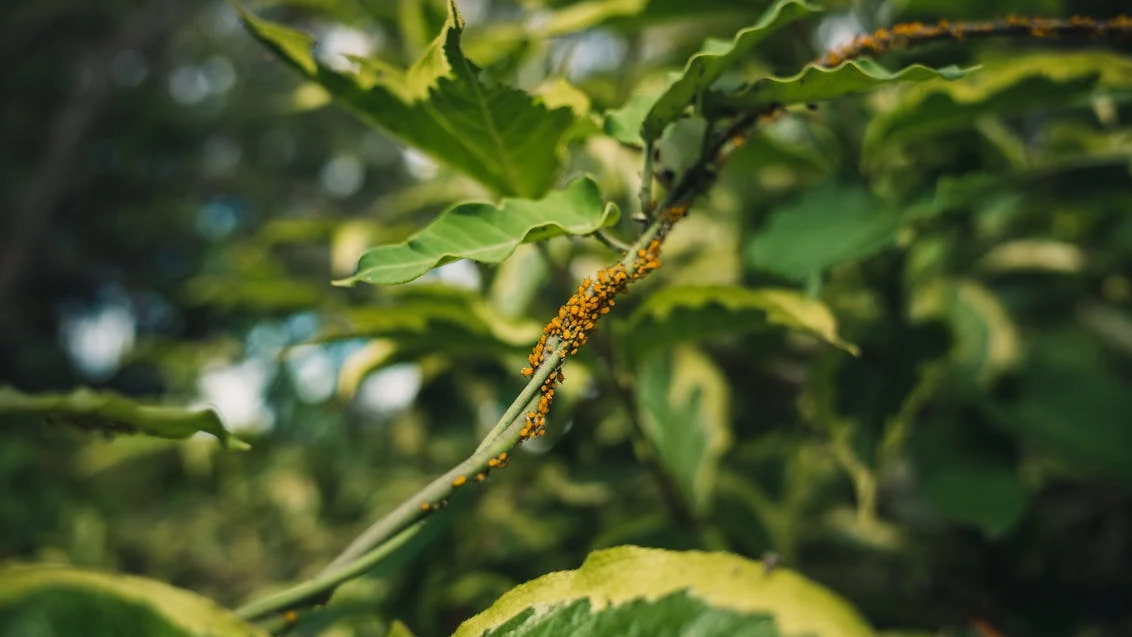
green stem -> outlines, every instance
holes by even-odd
[[[470,457],[426,486],[366,529],[324,569],[315,577],[283,591],[243,606],[237,611],[245,618],[252,619],[293,608],[312,598],[327,595],[340,584],[369,570],[391,552],[390,543],[400,545],[402,536],[407,530],[417,528],[432,510],[432,505],[444,501],[457,487],[454,482],[461,478],[470,483],[473,476],[489,470],[489,462],[504,452],[510,452],[521,440],[520,432],[525,422],[525,414],[537,398],[541,386],[558,368],[565,356],[567,344],[550,338],[546,345],[548,354],[496,425]],[[621,260],[628,273],[634,272],[638,266],[638,250],[644,249],[653,239],[666,233],[672,223],[659,218],[647,228]],[[695,195],[692,191],[684,189],[691,196]],[[674,188],[673,194],[683,190]]]
[[[375,549],[365,554],[347,566],[330,572],[323,573],[307,581],[275,594],[267,596],[236,609],[236,614],[245,619],[252,620],[274,612],[302,605],[331,591],[340,584],[363,574],[375,566],[390,554],[403,546],[424,527],[424,521],[418,521]]]
[[[639,194],[640,210],[642,217],[649,222],[653,222],[652,195],[653,171],[653,158],[654,146],[652,142],[647,142],[644,147],[644,157]]]
[[[631,249],[631,245],[619,239],[604,229],[600,229],[591,235],[600,242],[613,250],[620,252],[625,252]]]
[[[877,520],[877,482],[872,470],[863,462],[859,458],[852,448],[851,431],[847,428],[834,433],[831,447],[835,458],[852,481],[857,501],[857,509],[858,521],[862,527],[872,527]]]
[[[567,345],[556,338],[550,338],[544,349],[549,352],[494,428],[470,457],[426,486],[369,527],[315,577],[283,591],[245,605],[237,611],[245,619],[255,619],[276,612],[292,610],[312,599],[325,599],[339,585],[370,570],[412,534],[437,503],[444,501],[457,487],[457,479],[471,482],[471,478],[490,469],[489,462],[504,452],[509,452],[521,442],[521,431],[525,424],[525,414],[537,396],[542,385],[559,367],[565,357]],[[753,127],[761,113],[740,116],[715,143],[711,153],[686,172],[668,193],[661,207],[661,211],[678,206],[687,207],[714,182],[720,157],[730,140]],[[655,239],[664,240],[676,221],[660,214],[651,221],[620,261],[628,274],[633,274],[639,266],[639,254]]]

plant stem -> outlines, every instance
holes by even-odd
[[[654,146],[652,142],[645,144],[643,151],[644,155],[640,189],[639,193],[640,211],[643,218],[649,222],[653,221],[652,193],[653,173],[653,158]]]
[[[290,588],[242,606],[236,612],[248,620],[325,601],[337,586],[370,570],[417,533],[436,506],[472,477],[485,476],[503,452],[509,452],[521,442],[526,413],[537,399],[541,387],[560,366],[573,345],[555,336],[547,339],[543,356],[528,382],[489,434],[470,457],[432,482],[369,527],[315,577]],[[776,105],[740,115],[707,146],[708,150],[667,192],[662,204],[652,207],[653,160],[651,143],[646,145],[639,199],[648,223],[619,263],[632,275],[641,264],[639,256],[654,239],[661,242],[694,200],[712,186],[723,162],[755,125],[784,111]],[[942,39],[992,35],[1025,35],[1039,37],[1108,35],[1132,33],[1132,20],[1123,17],[1104,22],[1076,18],[1068,20],[1035,20],[1015,19],[986,23],[956,23],[927,26],[921,24],[899,25],[860,39],[820,59],[818,63],[831,67],[848,59]],[[835,440],[839,460],[853,476],[859,497],[859,513],[862,518],[875,518],[875,480],[852,452],[847,440]]]
[[[242,617],[252,619],[293,608],[307,600],[328,594],[341,583],[359,575],[373,567],[392,551],[388,547],[391,543],[399,545],[404,534],[410,529],[415,529],[432,510],[432,506],[450,495],[461,478],[460,485],[490,470],[490,461],[511,450],[521,441],[520,431],[523,426],[525,413],[536,398],[543,383],[556,371],[566,354],[567,344],[552,338],[547,344],[548,354],[493,429],[470,457],[426,486],[366,529],[324,569],[314,578],[268,597],[250,603],[238,609]],[[638,253],[655,238],[664,238],[674,221],[660,217],[649,225],[620,261],[629,273],[634,272],[638,265]],[[677,197],[694,197],[698,192],[687,186],[674,188],[668,198],[674,205]]]
[[[620,240],[604,229],[600,229],[591,235],[603,244],[612,249],[619,252],[626,252],[633,248],[631,245]]]
[[[426,486],[366,529],[324,569],[315,577],[283,591],[245,605],[237,611],[243,618],[252,619],[294,608],[314,598],[325,598],[340,584],[371,569],[393,550],[389,546],[399,546],[412,529],[417,529],[436,504],[448,497],[457,486],[489,471],[491,461],[512,450],[520,441],[526,413],[537,397],[541,386],[557,370],[567,353],[568,344],[552,337],[546,344],[547,354],[524,387],[493,429],[470,457]],[[698,195],[706,191],[714,181],[723,152],[728,150],[730,141],[754,125],[759,114],[740,116],[712,147],[712,152],[687,171],[668,193],[661,211],[682,207],[686,209]],[[660,214],[651,221],[620,261],[629,274],[639,267],[640,253],[655,239],[663,241],[679,217]]]
[[[254,619],[275,611],[296,607],[316,598],[326,595],[340,584],[363,574],[375,566],[384,558],[405,544],[424,527],[424,521],[418,521],[376,548],[344,567],[333,571],[321,573],[312,579],[278,593],[270,595],[236,609],[236,614],[245,619]]]

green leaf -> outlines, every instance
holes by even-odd
[[[676,120],[686,108],[694,103],[713,83],[734,66],[752,49],[775,31],[796,20],[820,11],[818,7],[799,0],[779,0],[768,8],[755,24],[739,31],[730,43],[709,43],[704,50],[692,56],[687,63],[682,74],[656,101],[643,121],[641,134],[645,141],[650,142],[659,138],[668,124]]]
[[[788,637],[811,635],[819,637],[873,637],[873,631],[849,604],[827,589],[788,569],[781,568],[768,571],[761,563],[725,553],[679,552],[626,546],[591,553],[579,569],[552,573],[521,585],[505,594],[488,609],[463,623],[453,637],[480,637],[484,632],[502,627],[513,621],[511,629],[558,609],[588,599],[594,612],[612,610],[639,600],[659,600],[656,606],[647,610],[639,606],[642,614],[667,612],[661,602],[677,592],[685,591],[689,599],[698,600],[712,608],[746,613],[771,614],[781,634]],[[637,634],[632,629],[619,634]],[[646,629],[639,634],[654,634]]]
[[[183,297],[187,305],[210,305],[228,309],[244,309],[264,314],[298,312],[322,305],[327,299],[325,283],[318,285],[291,277],[271,277],[265,278],[243,277],[236,274],[203,274],[192,277],[185,282],[182,289]]]
[[[657,99],[657,95],[646,93],[637,93],[630,97],[623,106],[605,112],[603,120],[603,129],[606,134],[624,144],[639,147],[642,143],[641,135],[642,127],[647,116]]]
[[[402,349],[424,349],[449,353],[464,350],[477,352],[527,350],[541,333],[542,324],[528,319],[510,319],[502,315],[476,293],[437,285],[423,285],[404,288],[390,298],[387,304],[352,308],[326,319],[328,326],[314,341],[321,342],[359,338],[388,338]]]
[[[912,446],[917,482],[925,498],[938,512],[951,519],[976,526],[990,538],[1001,537],[1016,525],[1026,511],[1029,494],[1021,479],[1018,462],[1009,448],[991,444],[970,427],[964,427],[962,422],[941,421],[934,423],[925,423],[914,430]]]
[[[133,576],[92,572],[57,566],[13,566],[0,570],[0,634],[81,637],[99,637],[122,634],[173,637],[266,637],[267,633],[241,620],[229,611],[207,599],[160,582]]]
[[[182,297],[189,305],[212,305],[230,309],[247,309],[262,313],[304,311],[332,300],[324,282],[307,280],[294,276],[270,246],[274,239],[262,235],[254,241],[233,244],[217,253],[208,272],[195,275],[184,282],[181,291]]]
[[[617,339],[629,361],[636,361],[653,349],[667,349],[680,342],[726,333],[740,333],[772,326],[779,326],[807,333],[847,351],[855,353],[856,347],[838,338],[836,319],[825,304],[793,290],[768,288],[750,289],[734,286],[674,286],[659,291],[649,296],[627,320],[617,326]]]
[[[749,244],[746,254],[748,263],[755,268],[774,272],[791,279],[802,282],[834,265],[867,257],[879,252],[893,241],[901,219],[863,187],[856,185],[827,184],[809,189],[793,204],[773,211],[767,225]]]
[[[730,445],[730,405],[729,384],[717,365],[707,356],[693,348],[683,347],[658,353],[643,360],[637,370],[637,400],[645,436],[650,440],[662,467],[673,479],[690,508],[698,517],[708,513],[715,485],[715,478],[720,458]]]
[[[952,66],[936,69],[917,64],[892,72],[872,60],[864,59],[845,62],[833,68],[809,65],[796,75],[789,77],[765,77],[746,85],[736,93],[710,91],[704,99],[705,113],[711,117],[721,117],[737,113],[753,111],[775,104],[782,106],[825,101],[852,94],[864,92],[883,85],[901,82],[919,82],[936,79],[952,80],[964,77],[975,68],[962,69]]]
[[[143,405],[116,394],[82,388],[68,394],[51,394],[29,395],[9,387],[0,387],[0,416],[30,416],[44,419],[50,422],[82,429],[114,434],[142,434],[160,438],[183,439],[199,432],[206,432],[218,438],[228,449],[247,449],[247,444],[233,437],[225,430],[218,414],[210,408],[192,409],[181,407]]]
[[[356,275],[335,282],[336,285],[352,285],[358,282],[377,284],[391,284],[411,281],[434,267],[462,258],[467,258],[483,263],[499,263],[508,258],[520,243],[539,241],[566,234],[585,235],[616,222],[620,216],[616,206],[603,204],[598,186],[590,178],[580,178],[571,182],[565,189],[553,192],[540,200],[505,199],[498,206],[490,203],[463,203],[448,209],[433,222],[403,243],[370,249],[361,257]]]
[[[933,81],[913,86],[902,93],[895,107],[871,118],[865,136],[866,154],[876,153],[894,143],[905,142],[968,126],[980,117],[992,114],[1006,115],[1023,112],[1042,106],[1052,107],[1075,103],[1097,88],[1132,88],[1132,59],[1112,53],[1097,51],[1078,52],[1060,51],[1009,57],[989,62],[977,73],[956,82]]]
[[[742,613],[725,609],[715,609],[683,592],[677,592],[655,600],[642,599],[603,609],[593,609],[589,599],[582,599],[565,606],[556,607],[545,613],[537,613],[532,609],[485,633],[483,637],[539,637],[577,635],[597,637],[620,637],[624,635],[646,635],[658,637],[679,637],[693,634],[699,637],[779,637],[780,633],[769,616],[761,613]]]
[[[452,2],[444,31],[427,49],[415,65],[406,71],[392,68],[376,60],[353,60],[362,67],[358,73],[340,72],[322,65],[312,56],[313,37],[261,19],[240,8],[241,19],[248,31],[279,57],[322,86],[367,121],[381,127],[404,142],[465,173],[503,195],[537,198],[547,192],[557,178],[567,133],[575,125],[576,115],[567,107],[550,109],[540,100],[524,92],[484,81],[479,68],[464,56],[459,42],[465,25]]]
[[[1125,381],[1105,368],[1105,354],[1096,340],[1078,332],[1040,337],[1028,355],[1017,383],[1015,398],[1008,403],[989,403],[987,410],[995,424],[1086,475],[1105,475],[1120,479],[1127,485],[1132,485],[1132,429],[1128,425],[1128,414],[1132,413],[1132,392]]]

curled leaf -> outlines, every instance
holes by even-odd
[[[666,126],[677,119],[681,113],[727,71],[734,67],[748,52],[774,32],[793,21],[820,11],[820,7],[798,0],[779,0],[768,8],[754,25],[740,30],[730,42],[711,42],[700,52],[692,56],[687,63],[683,72],[654,103],[642,123],[641,134],[645,141],[654,141],[661,136]]]
[[[508,258],[521,243],[539,241],[566,234],[585,235],[616,222],[620,215],[616,206],[603,204],[597,184],[590,178],[578,178],[561,191],[554,191],[541,200],[505,199],[498,205],[487,203],[463,203],[450,208],[425,228],[402,243],[370,249],[361,256],[356,275],[335,282],[336,285],[351,285],[361,282],[376,284],[393,284],[411,281],[437,266],[463,258],[483,263],[499,263]]]
[[[51,394],[29,395],[9,387],[0,387],[0,416],[24,416],[39,417],[49,422],[86,430],[115,434],[142,434],[160,438],[183,439],[199,432],[206,432],[218,438],[226,447],[234,449],[248,448],[246,444],[231,436],[214,410],[207,408],[194,409],[182,407],[143,405],[119,395],[107,392],[97,392],[83,388],[68,394]]]
[[[894,72],[871,60],[863,59],[845,62],[833,68],[828,68],[811,64],[795,75],[783,78],[767,77],[756,80],[735,93],[711,92],[704,99],[704,109],[708,115],[718,117],[741,112],[753,111],[773,105],[784,106],[794,104],[824,101],[873,89],[883,85],[901,82],[918,82],[937,79],[954,80],[965,76],[975,68],[962,69],[952,66],[934,69],[918,64],[911,65]]]

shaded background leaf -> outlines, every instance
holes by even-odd
[[[680,347],[664,352],[659,352],[643,360],[637,369],[636,380],[638,407],[645,437],[650,443],[663,470],[670,474],[688,508],[696,515],[703,515],[708,511],[715,488],[715,478],[719,460],[730,444],[730,403],[729,388],[722,373],[709,357],[691,347]]]
[[[1008,61],[990,61],[976,72],[956,82],[935,81],[906,89],[893,106],[871,120],[865,134],[866,153],[874,154],[893,144],[907,142],[967,126],[979,117],[991,114],[1011,114],[1037,108],[1079,103],[1096,88],[1128,90],[1132,85],[1132,64],[1126,57],[1102,51],[1089,52],[1049,52],[1015,56]]]
[[[119,395],[107,392],[100,393],[83,388],[68,394],[26,394],[10,387],[0,387],[0,415],[9,421],[19,417],[109,434],[141,434],[163,438],[183,439],[200,432],[208,433],[216,437],[226,448],[247,448],[246,444],[231,436],[224,427],[219,416],[213,409],[164,406],[139,403]]]
[[[617,325],[619,346],[629,360],[637,360],[646,353],[658,349],[665,349],[689,340],[730,333],[736,334],[778,326],[812,335],[838,347],[853,351],[853,346],[841,340],[837,332],[837,320],[820,301],[808,299],[802,294],[787,289],[748,289],[735,286],[680,286],[667,288],[652,295],[626,319]]]
[[[757,268],[771,271],[796,281],[804,281],[838,264],[871,256],[892,243],[900,223],[900,217],[870,193],[862,188],[829,183],[810,190],[793,204],[774,210],[763,230],[749,243],[746,253],[748,263]]]

